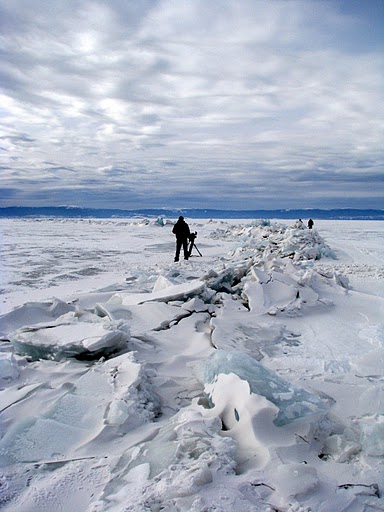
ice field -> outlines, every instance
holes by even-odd
[[[294,220],[186,220],[197,235],[197,249],[188,261],[173,262],[175,242],[172,232],[173,219],[24,219],[0,219],[1,252],[0,343],[0,510],[24,512],[124,512],[374,512],[384,509],[384,221],[315,221],[314,230],[297,228]]]

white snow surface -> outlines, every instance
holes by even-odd
[[[190,512],[384,512],[384,221],[315,221],[315,230],[298,228],[293,220],[186,220],[198,234],[196,244],[203,257],[195,251],[189,261],[173,262],[175,243],[171,230],[174,219],[30,219],[1,219],[0,406],[0,510],[7,512]]]

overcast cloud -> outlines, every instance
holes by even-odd
[[[2,205],[70,205],[120,208],[165,207],[259,208],[332,207],[383,208],[384,89],[383,54],[384,1],[378,0],[183,0],[0,0],[0,149],[2,154],[0,196]]]

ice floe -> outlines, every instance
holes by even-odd
[[[18,223],[18,233],[27,248],[31,233],[41,233],[41,245],[47,255],[62,254],[62,261],[43,266],[40,276],[16,263],[24,278],[6,283],[8,309],[0,317],[0,422],[1,508],[6,512],[69,511],[108,512],[200,512],[204,510],[258,512],[365,512],[384,509],[383,494],[384,377],[383,356],[383,296],[371,280],[361,288],[349,267],[337,258],[345,240],[334,251],[318,230],[266,220],[248,222],[196,221],[203,257],[173,263],[172,220],[161,217],[154,219],[61,222],[40,220],[36,231],[32,221]],[[92,230],[92,247],[84,247],[83,234]],[[8,237],[12,237],[14,222],[3,220]],[[27,261],[39,262],[44,251],[35,251]],[[43,233],[57,231],[56,246]],[[335,244],[338,232],[324,223]],[[64,251],[75,237],[76,251]],[[383,230],[376,228],[372,248]]]

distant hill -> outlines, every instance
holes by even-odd
[[[19,206],[15,207],[0,207],[0,217],[7,218],[18,218],[31,217],[40,218],[44,217],[71,218],[125,218],[146,217],[153,218],[162,217],[175,218],[181,215],[191,218],[213,219],[250,219],[254,218],[277,219],[306,219],[310,217],[314,219],[345,220],[384,220],[384,210],[370,209],[291,209],[269,210],[228,210],[206,209],[142,209],[134,210],[85,208],[69,206],[26,207]]]

